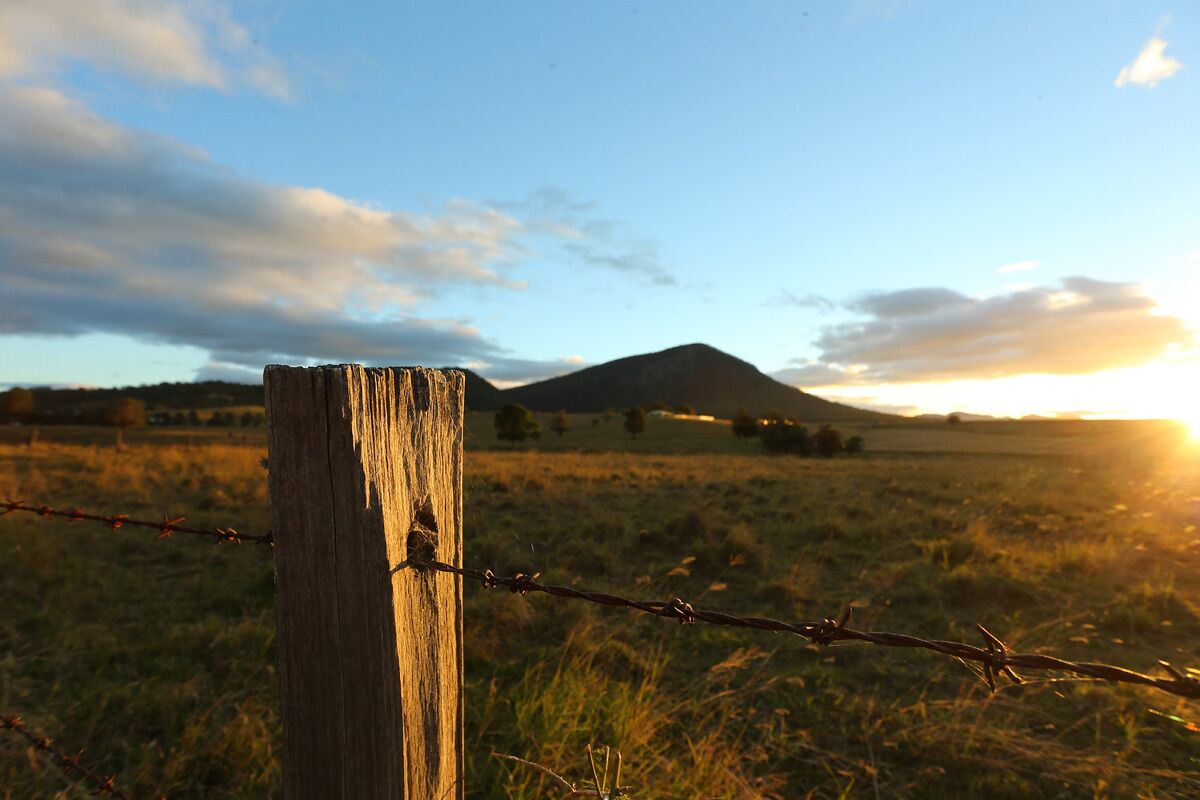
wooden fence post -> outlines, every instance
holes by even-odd
[[[356,364],[305,368],[268,365],[264,373],[268,435],[269,486],[275,554],[283,746],[284,798],[446,800],[463,797],[463,714],[462,585],[459,576],[411,568],[396,569],[411,552],[461,565],[462,520],[461,491],[464,383],[463,373],[417,368],[365,368]]]

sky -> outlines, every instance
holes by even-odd
[[[257,382],[267,362],[465,365],[506,387],[624,356],[704,341],[821,397],[897,412],[1190,418],[1200,375],[1200,82],[1200,6],[1138,3],[704,2],[400,3],[0,0],[0,385],[115,385],[214,378]]]

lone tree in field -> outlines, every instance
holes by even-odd
[[[865,443],[863,437],[858,435],[854,435],[845,440],[844,449],[848,455],[852,455],[860,453],[864,450]]]
[[[23,421],[33,414],[34,408],[34,395],[30,389],[15,387],[0,395],[0,417],[10,421]]]
[[[758,435],[758,420],[746,413],[744,409],[739,409],[737,413],[733,418],[731,422],[731,429],[735,437],[739,439],[751,438]]]
[[[554,416],[549,427],[560,438],[570,429],[570,425],[568,416],[565,410],[560,410]]]
[[[843,449],[842,438],[840,432],[832,428],[828,423],[820,427],[814,437],[814,444],[817,452],[824,457],[830,458]]]
[[[198,426],[200,423],[199,417],[197,412],[195,409],[191,409],[187,415],[187,424],[191,426]]]
[[[629,409],[625,412],[624,429],[629,432],[632,438],[636,439],[637,434],[644,432],[646,425],[646,415],[645,411],[642,407],[638,406]]]
[[[957,413],[951,413],[946,420],[948,424],[960,424],[962,420],[960,415]]]
[[[540,435],[540,426],[529,409],[517,404],[508,404],[495,412],[494,425],[499,440],[515,443],[523,441],[527,438],[539,439]]]
[[[126,427],[138,427],[146,425],[147,419],[144,401],[129,397],[123,397],[115,400],[105,411],[104,419],[107,424],[117,427],[117,447],[123,447],[123,433]]]
[[[696,416],[697,413],[694,407],[685,403],[677,404],[671,407],[671,412],[675,414],[690,416]]]

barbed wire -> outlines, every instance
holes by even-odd
[[[702,623],[745,629],[793,633],[824,647],[840,641],[857,641],[887,647],[924,649],[980,664],[988,687],[995,692],[997,676],[1003,675],[1015,684],[1024,682],[1014,670],[1060,671],[1104,681],[1142,685],[1190,699],[1200,699],[1200,671],[1189,667],[1182,672],[1165,660],[1157,662],[1170,677],[1152,676],[1122,667],[1099,663],[1070,661],[1046,654],[1010,652],[1006,645],[982,625],[975,625],[984,640],[983,648],[949,640],[927,639],[903,633],[860,631],[846,627],[852,611],[848,606],[839,619],[826,618],[819,622],[786,622],[766,617],[742,616],[714,609],[698,609],[677,597],[667,601],[641,601],[601,592],[585,591],[565,586],[538,583],[539,573],[499,577],[489,569],[479,570],[413,556],[391,570],[395,572],[408,567],[431,569],[480,581],[486,590],[503,585],[518,595],[533,591],[556,597],[636,610],[651,615],[675,619],[684,624]],[[87,520],[108,523],[114,531],[127,524],[159,530],[159,539],[179,532],[215,537],[219,543],[250,541],[274,547],[273,535],[240,534],[233,528],[200,529],[179,525],[185,518],[167,518],[160,523],[132,519],[127,515],[92,515],[78,508],[66,513],[45,505],[28,505],[21,501],[10,500],[0,503],[1,515],[20,510],[48,518],[61,517],[69,522]],[[426,533],[418,528],[413,535]]]
[[[640,601],[606,593],[585,591],[571,587],[538,583],[539,573],[530,574],[519,573],[510,577],[497,576],[489,569],[482,571],[413,556],[394,568],[393,572],[409,567],[430,569],[480,581],[485,589],[505,586],[514,594],[538,592],[552,596],[632,609],[651,615],[675,619],[684,624],[702,623],[746,629],[792,633],[808,639],[815,644],[825,646],[841,641],[856,641],[888,647],[925,649],[980,664],[987,684],[992,691],[996,691],[996,678],[1002,674],[1015,684],[1024,682],[1014,670],[1060,671],[1111,682],[1143,685],[1189,699],[1200,699],[1200,670],[1188,668],[1182,672],[1166,661],[1157,662],[1171,677],[1151,676],[1118,666],[1088,662],[1075,662],[1044,654],[1011,652],[1003,642],[981,625],[975,626],[985,641],[982,648],[959,642],[923,638],[901,633],[859,631],[846,627],[852,611],[848,606],[838,620],[826,618],[819,622],[789,623],[765,617],[746,617],[711,609],[698,609],[677,597],[667,601]]]
[[[82,749],[72,756],[53,744],[54,740],[48,737],[39,735],[29,730],[20,716],[9,715],[0,717],[0,728],[13,731],[28,740],[33,746],[52,757],[53,761],[69,776],[75,771],[87,778],[96,788],[90,793],[95,796],[107,795],[124,800],[132,800],[131,796],[115,785],[116,775],[106,777],[81,762]]]
[[[244,540],[274,548],[273,534],[269,531],[265,534],[244,534],[231,527],[207,529],[182,525],[186,517],[171,518],[166,515],[161,523],[134,519],[126,514],[103,515],[85,513],[81,507],[66,512],[43,504],[30,505],[20,500],[9,500],[0,502],[0,516],[17,511],[34,513],[46,518],[63,518],[66,522],[91,521],[106,523],[115,532],[125,525],[137,526],[159,531],[158,538],[167,538],[177,532],[216,538],[218,544],[225,543],[241,544]]]

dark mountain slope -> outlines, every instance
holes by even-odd
[[[506,399],[503,390],[496,387],[484,378],[470,370],[463,368],[452,368],[461,370],[465,375],[465,405],[469,411],[489,411],[499,409],[510,401]]]
[[[671,404],[687,403],[703,414],[729,418],[741,408],[754,415],[773,411],[811,422],[889,419],[888,415],[862,410],[820,399],[768,377],[751,364],[704,344],[689,344],[654,353],[627,357],[584,369],[577,372],[504,391],[506,399],[540,411],[596,412],[608,408],[625,408],[640,404],[661,401]]]

